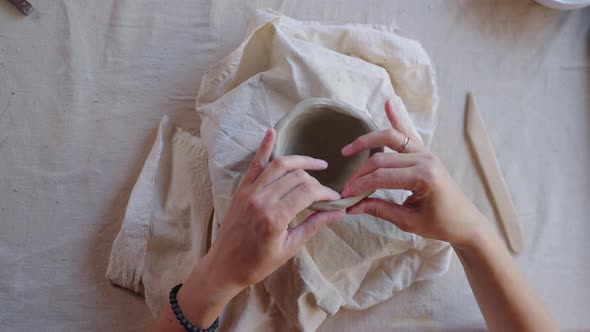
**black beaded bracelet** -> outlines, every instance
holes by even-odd
[[[219,317],[217,317],[213,324],[209,328],[205,329],[201,329],[195,326],[188,321],[184,316],[177,302],[177,298],[176,297],[177,293],[183,284],[181,283],[171,289],[169,296],[171,308],[176,318],[180,323],[187,331],[194,332],[213,332],[218,328],[219,324]]]

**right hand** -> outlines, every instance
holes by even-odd
[[[397,151],[403,143],[406,136],[410,137],[410,142],[402,153],[376,153],[354,172],[346,183],[342,192],[342,197],[349,197],[365,192],[380,189],[403,189],[411,191],[412,195],[401,205],[396,203],[376,198],[365,199],[347,210],[348,214],[369,214],[393,223],[402,230],[430,238],[446,241],[455,246],[466,245],[471,240],[483,217],[468,198],[463,193],[447,172],[440,160],[425,147],[418,136],[413,135],[408,125],[395,110],[392,101],[385,103],[385,110],[392,128],[363,135],[342,149],[342,155],[348,157],[364,150],[385,146]]]

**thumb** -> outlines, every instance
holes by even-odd
[[[352,215],[361,214],[369,214],[381,219],[383,219],[392,223],[404,231],[409,231],[411,224],[409,221],[410,217],[408,208],[398,204],[377,198],[368,198],[347,209],[347,213]]]
[[[342,219],[345,215],[344,211],[336,211],[316,212],[294,228],[289,231],[290,242],[294,249],[298,250],[306,242],[322,230],[328,224]]]

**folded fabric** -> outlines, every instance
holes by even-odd
[[[213,240],[235,189],[265,131],[297,102],[308,97],[328,97],[342,100],[364,110],[381,127],[389,126],[382,110],[384,101],[391,98],[401,113],[415,125],[413,129],[428,143],[434,129],[437,100],[433,68],[426,54],[418,43],[398,36],[383,27],[331,26],[301,22],[270,12],[260,12],[254,19],[247,38],[238,49],[213,67],[203,78],[196,106],[202,121],[202,140],[177,127],[185,122],[165,117],[161,122],[157,138],[131,196],[121,230],[114,242],[107,274],[112,283],[144,294],[148,305],[154,315],[165,305],[169,289],[187,276],[195,262],[206,252],[210,217],[215,206],[212,231]],[[449,265],[450,250],[447,244],[406,233],[383,221],[367,216],[349,216],[322,231],[303,248],[299,254],[262,282],[243,291],[223,310],[221,330],[315,330],[326,317],[341,308],[363,309],[383,301],[416,281],[431,279],[445,272]],[[376,196],[401,202],[407,196],[406,192],[378,191]]]
[[[166,304],[170,288],[183,280],[188,274],[198,259],[205,254],[208,237],[207,229],[213,208],[211,193],[211,185],[208,174],[206,152],[199,138],[192,135],[177,126],[185,120],[166,116],[161,121],[156,140],[131,195],[121,229],[113,244],[106,277],[114,284],[144,294],[147,304],[154,315]]]
[[[312,97],[324,97],[342,100],[366,112],[382,129],[389,126],[383,111],[383,103],[390,98],[403,116],[410,119],[414,129],[428,144],[434,129],[438,99],[433,66],[424,50],[417,42],[400,37],[393,33],[361,26],[334,26],[298,21],[270,12],[260,12],[254,20],[247,38],[236,50],[211,68],[203,78],[195,108],[202,119],[201,136],[208,155],[214,207],[213,239],[225,215],[231,197],[261,140],[266,128],[271,127],[300,100]],[[416,281],[434,278],[447,270],[451,251],[447,244],[403,232],[389,223],[367,216],[348,216],[343,220],[331,225],[311,240],[299,254],[265,280],[264,287],[282,314],[298,329],[315,330],[328,315],[335,313],[339,308],[362,309],[380,303]],[[408,194],[401,191],[378,191],[376,196],[401,202]]]

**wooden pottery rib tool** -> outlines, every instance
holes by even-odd
[[[518,221],[518,215],[513,203],[502,173],[491,141],[487,133],[481,116],[477,109],[475,100],[471,93],[468,93],[466,116],[466,135],[471,144],[484,176],[484,179],[491,195],[491,199],[505,233],[509,246],[515,254],[523,250],[524,244],[521,228]]]
[[[7,0],[11,3],[16,7],[25,15],[29,16],[35,10],[34,8],[28,1],[24,0]]]

